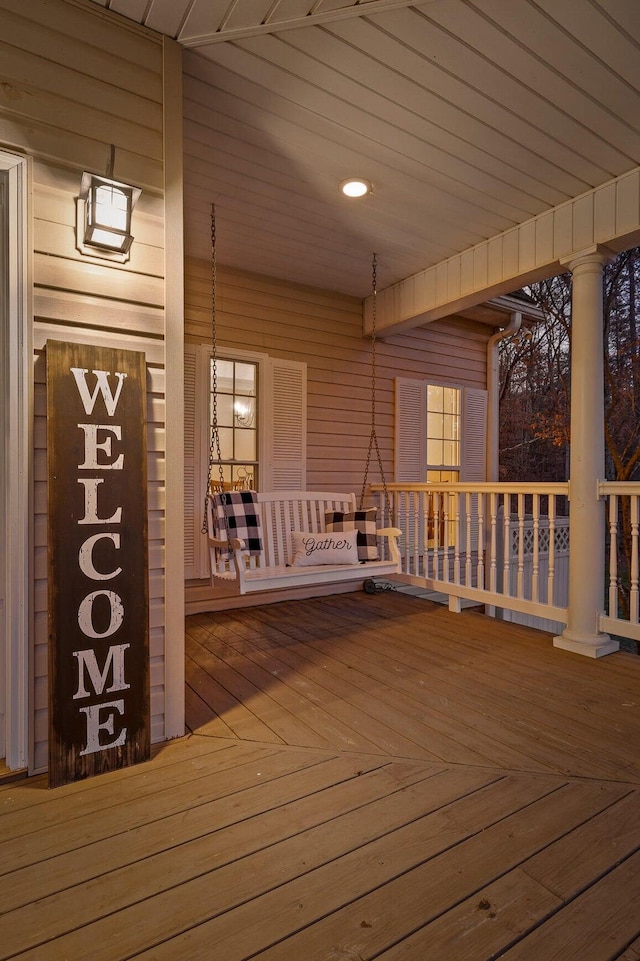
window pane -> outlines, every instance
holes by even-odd
[[[430,412],[427,415],[427,436],[430,438],[442,438],[442,426],[443,428],[442,414]]]
[[[443,444],[442,440],[428,439],[427,442],[427,461],[429,465],[436,465],[443,464]]]
[[[233,399],[232,395],[218,394],[217,401],[217,414],[219,426],[229,427],[233,427]],[[213,423],[213,394],[211,400],[211,409],[210,413],[211,423]]]
[[[236,427],[255,427],[255,398],[245,395],[236,395],[233,406],[234,414],[235,418],[234,422]]]
[[[212,491],[219,489],[220,483],[220,470],[218,465],[216,462],[212,467],[210,475],[210,487]],[[223,465],[222,468],[223,481],[226,486],[231,480],[231,468],[227,465]]]
[[[435,470],[427,470],[427,482],[432,483],[457,483],[459,480],[459,471]]]
[[[235,460],[256,460],[256,431],[248,429],[235,429]]]
[[[443,464],[447,466],[457,466],[459,463],[459,445],[457,441],[445,441],[443,446],[444,446]]]
[[[445,440],[458,440],[459,420],[457,417],[447,414],[443,415],[443,428],[442,435]]]
[[[254,364],[236,363],[235,368],[236,377],[235,384],[236,393],[240,394],[255,395],[256,391],[256,367]]]
[[[428,385],[428,393],[427,406],[429,411],[437,411],[442,412],[444,408],[443,405],[443,393],[444,389],[442,387],[434,385]]]
[[[216,363],[218,393],[233,393],[234,369],[234,365],[232,361],[220,360],[219,358]],[[213,391],[213,360],[211,363],[211,391]]]
[[[220,450],[222,461],[233,460],[233,429],[224,427],[226,428],[220,428],[218,432],[220,440]]]
[[[252,490],[256,488],[256,465],[252,464],[246,464],[242,465],[234,465],[233,470],[233,476],[234,486],[238,489]]]
[[[455,388],[443,388],[443,409],[445,413],[452,414],[458,414],[458,406],[459,390]]]

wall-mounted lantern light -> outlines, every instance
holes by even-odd
[[[133,237],[131,233],[131,219],[132,211],[141,193],[140,189],[108,178],[85,172],[82,177],[81,188],[77,206],[77,246],[81,252],[96,257],[121,261],[127,260]]]

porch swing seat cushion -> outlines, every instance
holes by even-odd
[[[357,549],[350,555],[348,564],[336,557],[333,563],[293,566],[295,552],[294,533],[306,532],[316,536],[327,532],[325,516],[329,512],[347,515],[356,513],[356,494],[300,491],[255,492],[255,502],[259,517],[262,549],[258,555],[250,555],[242,538],[231,537],[232,554],[229,558],[228,542],[217,537],[211,496],[207,501],[208,533],[212,584],[227,593],[243,594],[252,592],[359,581],[376,576],[389,576],[400,572],[400,557],[397,540],[401,533],[397,528],[380,529],[375,533],[379,549],[378,559],[364,563],[357,559]]]

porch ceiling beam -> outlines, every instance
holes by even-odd
[[[200,34],[190,38],[184,34],[177,37],[183,47],[196,48],[227,41],[240,40],[259,35],[280,32],[287,30],[305,28],[310,26],[327,24],[356,17],[360,18],[387,11],[411,6],[416,0],[365,0],[350,7],[324,11],[316,14],[310,13],[306,15],[279,20],[275,19],[276,9],[272,20],[267,18],[265,22],[251,26],[232,28],[223,28],[208,34]]]
[[[572,254],[596,245],[603,245],[615,251],[621,251],[640,243],[640,166],[632,171],[420,272],[376,294],[376,330],[384,336],[422,325],[460,311],[497,296],[504,295],[527,284],[565,271]],[[372,296],[365,301],[364,333],[371,333]]]

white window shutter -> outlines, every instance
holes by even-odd
[[[394,456],[394,481],[399,482],[410,482],[418,483],[426,481],[426,409],[427,381],[398,377],[395,381],[395,433]]]
[[[306,490],[307,426],[307,387],[306,382],[307,368],[305,363],[271,358],[265,365],[267,378],[266,398],[268,407],[261,421],[265,426],[264,434],[266,446],[261,488],[265,490]]]
[[[196,421],[196,393],[198,350],[194,345],[186,344],[185,349],[184,380],[184,449],[185,453],[184,500],[184,537],[185,559],[185,579],[199,578],[199,533],[201,521],[198,517],[199,511],[199,485],[198,481],[200,465],[200,427]]]
[[[462,429],[462,451],[461,482],[485,481],[487,468],[486,455],[487,429],[487,412],[488,394],[486,390],[479,389],[465,388],[463,392]]]

